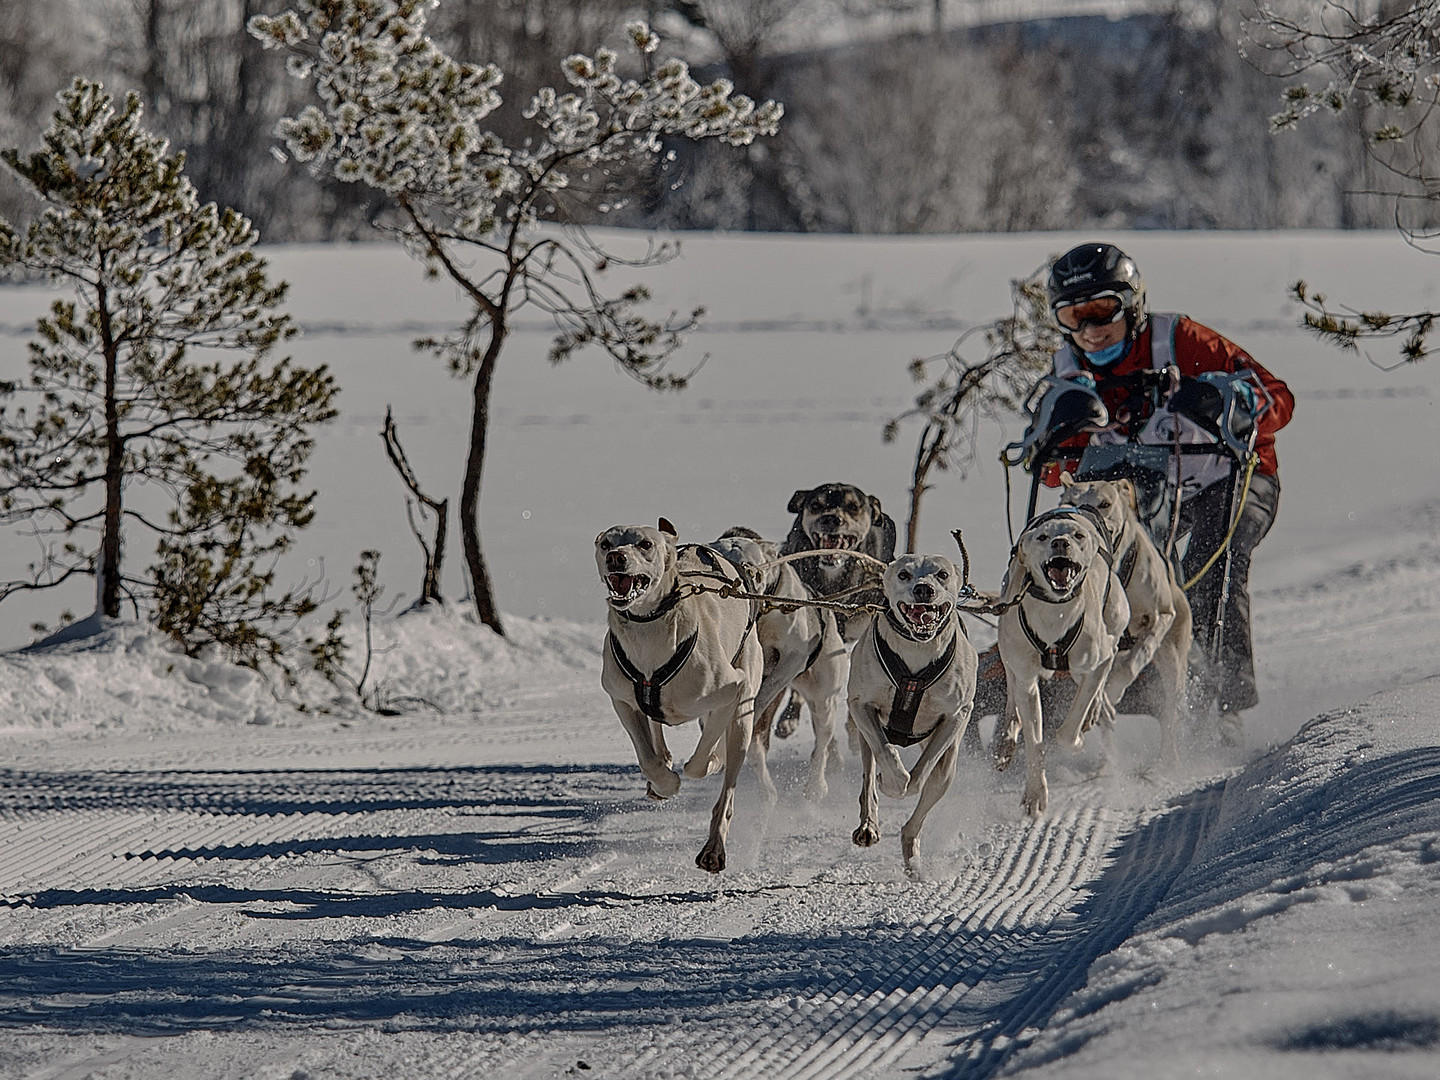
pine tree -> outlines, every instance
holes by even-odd
[[[43,210],[22,230],[0,219],[0,265],[9,275],[44,276],[67,292],[37,323],[25,382],[0,385],[0,522],[25,523],[44,545],[29,579],[0,583],[0,600],[18,590],[52,588],[83,574],[96,578],[96,617],[118,618],[124,599],[151,608],[160,627],[193,651],[216,641],[251,663],[279,654],[273,624],[306,613],[313,604],[302,591],[271,599],[273,560],[312,517],[312,493],[298,490],[313,443],[309,428],[334,416],[335,382],[323,367],[310,371],[270,355],[296,329],[280,308],[287,286],[270,280],[250,222],[235,211],[201,204],[183,172],[184,159],[142,126],[140,99],[131,93],[120,109],[100,84],[78,78],[65,90],[38,152],[5,151],[0,158],[41,201]],[[127,572],[126,543],[136,533],[157,536],[159,561],[143,573]]]
[[[599,212],[622,201],[637,172],[658,160],[664,138],[713,139],[737,147],[776,130],[782,111],[773,101],[758,105],[723,80],[701,86],[679,59],[649,64],[659,39],[641,22],[627,28],[644,78],[624,77],[615,51],[569,56],[560,66],[570,89],[541,88],[524,112],[529,134],[510,144],[484,124],[501,103],[499,68],[459,62],[444,52],[425,34],[430,0],[297,0],[287,12],[251,20],[251,31],[268,46],[290,51],[292,74],[313,80],[320,103],[282,121],[278,130],[293,157],[342,181],[366,183],[386,195],[396,212],[390,225],[431,274],[450,278],[473,307],[467,322],[452,335],[417,343],[436,352],[458,376],[472,378],[472,417],[457,519],[479,619],[498,633],[504,631],[481,546],[478,513],[494,373],[517,311],[530,305],[553,316],[558,332],[549,357],[557,363],[586,345],[602,348],[622,370],[653,389],[675,388],[686,381],[665,368],[698,314],[656,322],[640,310],[649,295],[638,286],[610,296],[598,281],[608,266],[653,264],[674,257],[674,245],[654,245],[638,258],[623,259],[582,227],[541,229],[543,222],[570,223],[577,203]]]

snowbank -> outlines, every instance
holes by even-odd
[[[205,729],[218,725],[299,724],[314,712],[352,716],[363,713],[353,694],[340,691],[312,673],[302,673],[298,688],[286,687],[276,671],[262,674],[215,656],[193,659],[176,650],[167,639],[139,623],[120,621],[85,636],[0,654],[0,734],[19,734],[34,730],[168,732]],[[377,689],[379,703],[402,711],[477,712],[504,707],[522,688],[583,676],[598,684],[601,628],[557,620],[508,617],[506,638],[500,638],[457,605],[430,606],[375,620],[374,657],[366,689]],[[346,636],[352,640],[348,668],[357,676],[364,656],[353,616]]]

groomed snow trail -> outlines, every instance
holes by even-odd
[[[1052,773],[1053,812],[1036,823],[1020,819],[1017,773],[997,780],[982,762],[967,762],[957,779],[957,808],[931,816],[924,881],[900,873],[897,831],[903,805],[882,803],[883,843],[863,853],[848,840],[855,819],[853,760],[818,809],[801,800],[805,733],[773,754],[783,798],[771,809],[743,782],[727,873],[715,879],[693,868],[717,782],[689,783],[670,804],[653,804],[585,673],[503,713],[464,723],[416,720],[343,729],[245,729],[226,737],[40,748],[0,772],[0,970],[0,1023],[12,1036],[43,1030],[98,1051],[64,1058],[79,1076],[216,1074],[217,1061],[303,1060],[320,1069],[353,1059],[337,1034],[379,1029],[395,1036],[376,1060],[403,1071],[425,1056],[428,1076],[557,1076],[581,1060],[613,1077],[834,1078],[916,1075],[991,1076],[1082,980],[1091,961],[1123,939],[1159,902],[1211,821],[1215,794],[1206,790],[1160,809],[1116,808],[1104,782],[1078,773]],[[544,748],[589,746],[613,743],[613,761],[545,763]],[[5,1075],[67,1076],[49,1066]]]

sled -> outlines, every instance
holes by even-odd
[[[1177,546],[1183,456],[1201,454],[1213,459],[1229,473],[1217,483],[1227,483],[1226,521],[1233,521],[1252,458],[1255,435],[1253,419],[1236,411],[1233,390],[1197,379],[1182,379],[1172,371],[1143,372],[1133,377],[1150,401],[1152,415],[1166,393],[1173,409],[1210,437],[1200,442],[1143,443],[1133,436],[1129,441],[1077,448],[1060,445],[1071,437],[1098,426],[1095,421],[1108,417],[1097,393],[1068,381],[1049,376],[1038,383],[1025,404],[1030,423],[1021,442],[1009,444],[1001,458],[1007,468],[1018,464],[1032,475],[1024,522],[1035,518],[1046,472],[1073,463],[1078,449],[1079,459],[1072,472],[1076,481],[1128,479],[1135,485],[1140,521],[1184,583]],[[1189,712],[1194,722],[1212,703],[1195,699],[1209,694],[1201,665],[1213,669],[1218,663],[1224,639],[1224,615],[1230,587],[1232,554],[1227,542],[1217,565],[1222,581],[1218,623],[1208,651],[1192,644]],[[981,652],[973,716],[1003,716],[1008,699],[1004,667],[996,645]],[[1115,705],[1117,714],[1157,716],[1163,701],[1161,681],[1152,664],[1144,669]],[[1063,718],[1075,691],[1069,676],[1059,675],[1040,684],[1044,716]],[[1082,393],[1094,401],[1074,398]]]

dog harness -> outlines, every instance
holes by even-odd
[[[1019,607],[1019,624],[1028,641],[1039,653],[1043,670],[1061,673],[1070,672],[1068,654],[1080,634],[1084,620],[1083,610],[1072,625],[1054,643],[1047,643],[1040,638],[1027,619],[1023,603]],[[1105,560],[1109,569],[1114,570],[1112,542],[1108,528],[1098,511],[1094,507],[1065,505],[1055,508],[1033,519],[1027,528],[1045,520],[1078,513],[1095,525],[1101,540],[1100,554]],[[1028,582],[1026,594],[1049,604],[1067,604],[1083,583],[1089,572],[1088,568],[1066,598],[1057,601],[1041,591],[1027,571]],[[1107,572],[1106,588],[1101,608],[1108,602],[1113,575]],[[1134,573],[1134,545],[1132,545],[1129,575]]]
[[[945,652],[937,659],[917,672],[911,672],[902,659],[883,640],[876,626],[873,635],[877,658],[895,690],[887,720],[882,730],[889,743],[903,747],[907,747],[923,740],[930,732],[917,735],[913,730],[915,719],[926,691],[946,673],[953,663],[956,654],[957,640],[961,631],[957,623],[956,632],[952,634]]]
[[[627,657],[614,633],[606,634],[610,652],[621,672],[633,685],[637,705],[645,716],[654,721],[664,722],[666,718],[661,702],[661,689],[681,671],[694,651],[698,638],[698,629],[682,641],[674,654],[648,677]],[[637,616],[621,611],[615,612],[630,622],[645,623],[655,621],[675,608],[683,597],[678,581],[675,588],[649,615]],[[719,554],[702,545],[686,545],[725,580],[733,580],[724,576]],[[738,663],[746,642],[757,621],[758,614],[752,605],[751,614],[731,662],[732,667]]]
[[[676,652],[649,677],[645,676],[626,655],[613,633],[607,635],[610,651],[622,673],[633,685],[637,704],[643,714],[653,721],[665,721],[665,714],[660,701],[661,688],[676,676],[693,653],[698,637],[698,629],[681,642]]]
[[[1139,541],[1132,543],[1123,555],[1115,572],[1123,587],[1127,590],[1138,562]],[[1135,642],[1127,626],[1117,643],[1117,651],[1128,651],[1134,648]]]

